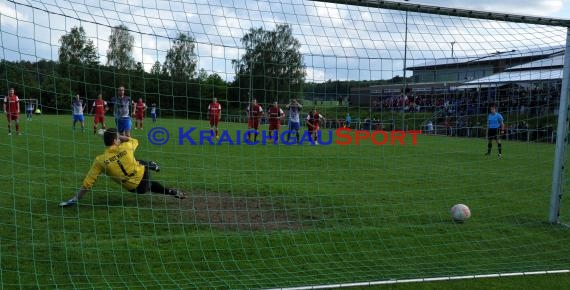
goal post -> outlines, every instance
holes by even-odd
[[[568,27],[567,31],[564,62],[562,78],[562,83],[558,116],[558,122],[556,140],[556,145],[553,168],[552,189],[548,221],[551,223],[556,224],[560,222],[560,204],[562,196],[564,192],[564,186],[566,175],[566,167],[567,155],[566,151],[568,144],[568,130],[569,122],[568,117],[570,90],[570,27]]]

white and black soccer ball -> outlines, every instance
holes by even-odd
[[[97,134],[103,136],[106,130],[101,128],[102,129],[98,129],[97,131]]]
[[[453,221],[458,222],[456,223],[461,223],[470,218],[471,216],[471,212],[468,206],[464,204],[457,204],[452,207],[450,211]]]

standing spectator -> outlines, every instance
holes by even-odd
[[[432,133],[433,135],[434,125],[433,127],[433,123],[430,119],[427,123],[426,127],[427,129],[427,133],[431,135]]]
[[[220,103],[218,103],[218,99],[214,97],[212,101],[213,102],[208,105],[208,111],[210,128],[212,133],[212,136],[215,136],[218,140],[219,136],[219,132],[218,130],[220,119],[221,119],[222,107]]]
[[[346,128],[350,128],[351,122],[351,117],[349,113],[347,113],[347,114],[344,125],[343,127]]]
[[[125,136],[130,137],[131,127],[132,129],[132,123],[130,113],[130,107],[132,103],[131,97],[125,95],[125,87],[121,85],[118,89],[118,96],[114,97],[112,102],[113,104],[114,114],[115,120],[119,133]]]
[[[372,128],[372,122],[369,116],[367,116],[364,120],[362,128],[364,130],[371,130]]]
[[[285,115],[282,109],[279,107],[278,102],[274,102],[272,107],[268,109],[269,121],[269,129],[271,136],[273,136],[270,140],[272,139],[276,141],[278,140],[279,130],[280,130],[281,122]]]
[[[497,145],[498,149],[498,158],[502,158],[502,146],[500,137],[499,130],[501,130],[501,134],[504,134],[505,126],[502,114],[498,113],[494,104],[490,105],[490,112],[488,116],[488,121],[487,140],[488,138],[487,153],[484,155],[490,155],[492,148],[492,139],[496,140]]]
[[[143,121],[145,112],[147,107],[145,102],[143,102],[142,98],[139,98],[137,102],[134,105],[133,112],[134,110],[135,118],[135,130],[139,130],[137,129],[143,130]]]
[[[251,129],[255,130],[254,139],[255,142],[259,133],[259,127],[261,118],[263,114],[263,110],[261,106],[261,105],[258,104],[256,99],[253,99],[251,105],[250,105],[246,108],[246,112],[248,117],[248,129],[251,130]],[[251,135],[252,134],[248,133],[248,140],[251,141]]]
[[[34,103],[32,102],[27,102],[26,105],[26,112],[27,120],[30,121],[32,120],[34,109]]]
[[[8,95],[4,97],[4,103],[3,107],[6,114],[7,119],[8,123],[8,135],[12,135],[11,124],[14,120],[17,135],[21,135],[19,123],[19,116],[20,110],[19,99],[15,92],[14,88],[10,88]]]
[[[446,116],[444,126],[445,127],[445,131],[447,136],[451,136],[452,135],[452,131],[451,122],[448,116],[447,118]]]
[[[73,130],[77,129],[76,128],[76,123],[80,121],[81,127],[81,131],[84,132],[84,111],[86,107],[86,104],[80,97],[78,93],[72,103],[73,124]]]
[[[101,129],[106,129],[105,117],[105,113],[109,110],[107,102],[103,99],[102,94],[99,94],[97,99],[94,101],[91,110],[92,115],[94,112],[94,122],[93,131],[95,135],[97,132],[97,128],[98,124],[101,124]]]
[[[157,119],[157,108],[156,103],[152,103],[150,108],[150,112],[153,124],[155,124]]]
[[[302,108],[302,106],[296,99],[292,99],[291,101],[286,107],[289,111],[289,119],[288,128],[289,132],[288,133],[287,140],[289,143],[291,132],[295,130],[296,136],[296,141],[299,142],[300,140],[300,136],[299,132],[300,128],[300,112]]]

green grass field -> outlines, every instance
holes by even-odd
[[[30,122],[23,120],[24,136],[7,136],[4,131],[0,140],[1,211],[0,282],[5,288],[166,288],[271,288],[406,279],[570,269],[570,252],[566,246],[570,240],[569,228],[547,224],[551,186],[554,145],[504,141],[504,159],[497,160],[495,145],[492,157],[484,157],[486,140],[419,135],[417,145],[397,146],[375,146],[366,141],[359,146],[203,145],[177,144],[178,127],[207,129],[207,122],[183,120],[159,120],[157,125],[167,128],[171,134],[169,142],[161,147],[150,143],[146,134],[153,127],[147,119],[145,131],[132,131],[140,142],[137,158],[158,161],[163,170],[151,176],[167,185],[183,188],[191,194],[185,201],[153,194],[137,195],[125,192],[108,178],[101,176],[93,190],[76,207],[61,209],[57,203],[71,197],[80,184],[94,157],[104,150],[101,137],[91,134],[92,117],[87,117],[87,132],[71,131],[71,116],[39,116]],[[391,285],[385,288],[522,288],[531,284],[543,288],[568,288],[570,274]],[[448,209],[457,202],[470,205],[474,217],[463,224],[452,223]],[[223,124],[221,129],[245,131],[245,124]],[[562,220],[568,217],[568,209],[561,212]]]

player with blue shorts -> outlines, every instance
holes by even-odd
[[[86,103],[83,102],[80,97],[78,93],[72,103],[73,124],[73,130],[75,130],[77,121],[78,122],[80,122],[81,126],[81,130],[83,133],[84,129],[84,115],[83,113],[86,106]]]
[[[157,117],[157,108],[155,103],[153,103],[150,108],[150,112],[153,124],[156,123]]]
[[[302,106],[296,99],[292,99],[290,103],[286,106],[286,108],[289,112],[288,132],[287,137],[287,142],[289,142],[291,135],[292,131],[295,131],[296,135],[296,141],[299,142],[300,140],[300,133],[299,135],[300,127],[300,112],[302,108]]]
[[[119,133],[125,136],[130,137],[130,133],[132,128],[132,124],[130,112],[131,106],[134,106],[131,97],[125,95],[125,89],[123,85],[118,88],[118,95],[113,100],[114,112],[115,120],[117,127]]]

